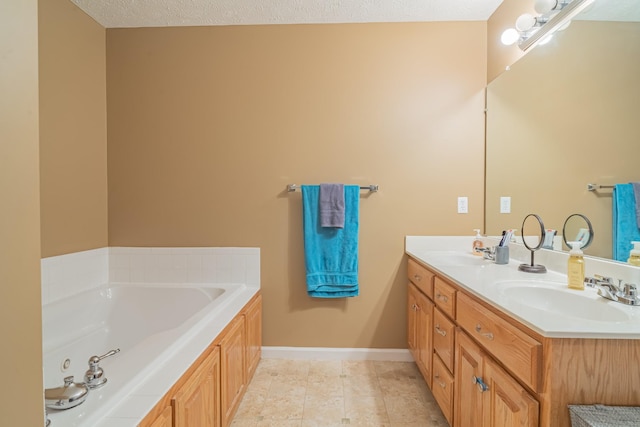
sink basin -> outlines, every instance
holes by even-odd
[[[554,282],[522,282],[515,281],[511,282],[500,282],[498,286],[504,286],[501,292],[508,300],[537,310],[560,313],[567,316],[592,321],[621,322],[630,320],[630,316],[621,307],[617,307],[615,302],[611,302],[590,291],[569,290],[565,285]]]
[[[436,252],[435,251],[424,254],[423,258],[426,262],[441,266],[478,266],[491,263],[491,261],[483,259],[483,256],[476,256],[468,253],[457,251],[440,251]]]

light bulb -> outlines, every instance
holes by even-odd
[[[516,22],[515,26],[518,31],[522,32],[526,32],[532,28],[536,25],[537,19],[533,16],[529,14],[524,14],[519,16]]]
[[[520,35],[517,30],[513,28],[509,28],[502,33],[501,38],[501,42],[505,45],[509,46],[512,45],[517,42],[520,37]]]
[[[535,3],[534,8],[536,12],[540,14],[544,14],[549,12],[552,10],[556,9],[558,5],[558,1],[556,0],[536,0]]]
[[[568,21],[560,27],[559,27],[557,31],[563,31],[567,29],[571,24],[572,21],[568,20],[570,21]]]
[[[539,47],[540,46],[544,45],[548,43],[552,40],[553,36],[553,34],[549,34],[545,36],[538,42]]]

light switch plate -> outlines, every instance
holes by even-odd
[[[466,197],[458,197],[458,213],[460,213],[464,214],[468,213],[468,198]]]
[[[511,198],[507,196],[508,197],[502,196],[504,197],[500,197],[500,213],[511,213]]]

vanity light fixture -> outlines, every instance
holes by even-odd
[[[539,15],[524,14],[518,17],[515,24],[515,28],[509,28],[502,33],[501,40],[504,45],[511,45],[517,42],[521,50],[526,51],[537,45],[542,45],[550,40],[554,32],[566,28],[574,17],[588,6],[594,2],[594,0],[536,0],[534,8]]]

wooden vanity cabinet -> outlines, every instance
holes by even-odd
[[[410,284],[408,290],[408,345],[418,368],[429,385],[431,385],[431,376],[433,352],[432,336],[431,332],[433,304],[424,294],[422,294],[414,284]]]
[[[434,348],[431,376],[421,371],[443,411],[454,427],[571,427],[568,405],[595,404],[618,406],[640,406],[640,392],[638,386],[640,375],[640,339],[621,339],[551,338],[542,336],[507,313],[476,297],[464,287],[434,273],[414,259],[409,258],[409,279],[418,280],[421,286],[409,287],[409,292],[417,302],[417,294],[435,303],[431,320],[418,317],[410,308],[409,312],[416,335],[425,324],[430,329]],[[446,318],[453,323],[455,330],[453,367],[450,371],[446,364],[448,343],[436,336],[434,316],[443,331],[442,319]],[[446,388],[447,371],[451,374],[453,394],[450,405]],[[488,389],[482,392],[473,377],[480,378]],[[417,348],[419,339],[410,332],[409,339]],[[420,352],[412,352],[420,368]]]
[[[454,427],[509,427],[538,426],[539,406],[538,401],[510,375],[505,371],[471,339],[460,329],[456,330],[456,361],[455,400]]]

